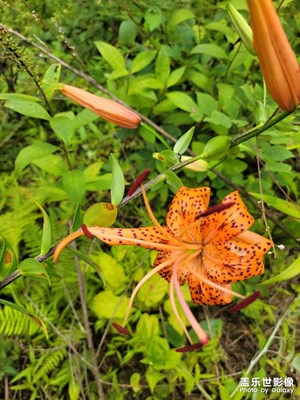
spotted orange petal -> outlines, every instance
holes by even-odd
[[[217,305],[217,304],[222,305],[229,304],[232,300],[232,295],[201,281],[196,277],[190,274],[188,278],[188,283],[192,301],[196,304]],[[226,289],[231,289],[231,284],[221,285],[220,286]]]
[[[129,228],[124,229],[120,228],[106,228],[94,226],[86,228],[91,235],[93,235],[105,243],[112,245],[134,245],[155,250],[170,249],[169,247],[177,244],[177,241],[170,243],[171,237],[169,233],[169,229],[166,227],[155,227],[155,226],[131,229]],[[54,253],[54,261],[56,261],[60,252],[71,242],[84,234],[82,229],[69,235],[58,244]]]
[[[207,210],[209,204],[210,194],[210,188],[206,187],[198,188],[193,188],[181,187],[174,197],[168,212],[166,220],[167,225],[175,236],[179,237],[181,235],[182,240],[192,243],[196,243],[199,242],[199,228],[200,224],[192,229],[188,229],[190,225],[194,223],[201,212]]]
[[[172,264],[164,268],[158,272],[160,276],[167,280],[169,283],[171,280],[174,268],[174,264],[183,254],[183,252],[177,251],[179,252],[173,251],[167,251],[165,252],[160,252],[158,253],[154,262],[154,267],[156,267],[165,262],[169,261],[169,260],[173,261]],[[184,264],[179,264],[177,267],[177,277],[180,285],[183,285],[185,283],[189,273],[186,268]],[[186,258],[189,255],[185,255]]]
[[[272,244],[271,241],[259,235],[254,234],[261,239],[258,243],[248,243],[239,237],[227,242],[212,244],[214,243],[209,243],[205,246],[202,258],[203,264],[203,269],[210,280],[216,283],[225,284],[248,279],[252,277],[260,275],[264,272],[263,257],[270,248]]]
[[[231,207],[207,216],[202,223],[202,237],[205,245],[207,242],[213,243],[220,243],[225,242],[240,234],[249,228],[254,223],[254,218],[249,213],[245,205],[239,195],[238,190],[230,194],[223,199],[222,204],[230,202],[236,203]]]

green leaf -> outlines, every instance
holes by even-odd
[[[56,116],[50,120],[50,125],[53,130],[59,139],[63,141],[67,147],[68,146],[69,146],[74,133],[74,127],[72,122],[69,117],[67,117],[62,115],[58,115]]]
[[[88,208],[85,213],[83,219],[84,224],[88,226],[95,226],[109,227],[115,222],[119,208],[109,203],[100,202],[102,203],[97,203]]]
[[[23,115],[28,116],[35,118],[47,120],[50,120],[50,116],[44,107],[32,101],[14,100],[10,100],[5,103],[6,107],[11,109]]]
[[[169,100],[179,108],[187,112],[195,114],[199,110],[197,105],[192,98],[188,95],[182,92],[175,91],[173,92],[167,93],[167,96]]]
[[[183,184],[180,178],[173,172],[169,170],[166,170],[164,174],[166,178],[166,181],[171,190],[175,195],[179,189],[183,186]]]
[[[75,209],[75,210],[74,214],[71,228],[71,232],[73,232],[79,229],[83,223],[83,220],[82,211],[79,203],[78,203]]]
[[[220,59],[227,59],[227,55],[224,50],[220,47],[214,44],[199,44],[192,49],[190,53],[191,55],[194,54],[202,54],[210,56],[214,58]]]
[[[179,83],[183,76],[185,72],[186,68],[185,66],[183,67],[181,67],[171,72],[171,73],[168,78],[166,86],[168,88],[173,86]]]
[[[274,208],[284,213],[285,214],[295,218],[300,219],[300,205],[295,204],[287,200],[280,199],[280,198],[269,195],[267,195],[263,194],[263,201]],[[261,200],[261,196],[259,193],[255,193],[251,192],[250,195],[259,200]]]
[[[81,204],[83,200],[85,193],[86,190],[84,176],[83,172],[79,170],[71,170],[73,171],[69,171],[64,175],[63,180],[63,187],[69,198],[72,202]]]
[[[54,64],[53,64],[49,67],[44,75],[41,85],[42,88],[46,98],[49,100],[51,99],[54,93],[59,87],[60,86],[59,82],[61,70],[61,64],[56,63]]]
[[[147,280],[144,284],[140,289],[137,295],[137,299],[142,302],[145,307],[149,308],[153,307],[157,307],[164,297],[168,291],[168,283],[164,280],[157,274]]]
[[[150,10],[146,12],[144,16],[145,22],[145,28],[152,32],[156,29],[162,24],[163,20],[163,15],[160,9],[156,9],[154,10]]]
[[[170,73],[170,61],[168,53],[167,48],[166,46],[161,46],[160,50],[157,57],[155,65],[155,74],[158,80],[161,82],[162,86],[165,86],[169,77]]]
[[[105,42],[100,41],[96,41],[95,44],[97,48],[106,62],[110,64],[114,70],[118,71],[122,70],[127,72],[125,60],[122,54],[118,49],[111,45]]]
[[[135,40],[137,33],[137,29],[135,23],[131,20],[125,20],[127,21],[122,21],[119,28],[119,40],[123,45],[128,46],[133,44]]]
[[[69,399],[72,400],[78,400],[79,398],[81,387],[78,383],[73,380],[69,383],[68,390]]]
[[[300,255],[289,267],[279,274],[261,283],[261,284],[265,285],[272,284],[290,279],[300,274]]]
[[[155,153],[153,154],[153,158],[157,159],[164,163],[167,167],[169,167],[177,163],[178,163],[179,160],[177,155],[171,150],[164,150],[159,153]]]
[[[0,93],[0,100],[4,100],[21,101],[41,102],[41,99],[36,97],[24,94],[14,93]]]
[[[152,394],[157,384],[160,380],[164,379],[165,375],[157,371],[153,371],[148,369],[146,372],[146,379],[149,385],[149,387],[151,391]]]
[[[157,51],[153,50],[146,50],[148,51],[144,51],[138,54],[134,59],[131,66],[131,73],[135,73],[138,72],[150,64],[155,57],[157,53]]]
[[[211,115],[210,117],[206,117],[205,116],[204,121],[209,122],[216,125],[229,129],[232,125],[232,121],[231,120],[228,116],[221,112],[217,111],[212,111]]]
[[[173,13],[167,26],[168,31],[173,31],[177,26],[179,24],[187,20],[195,18],[195,14],[190,10],[188,9],[182,8],[177,10]]]
[[[46,271],[42,264],[33,258],[28,258],[24,260],[19,264],[18,268],[23,276],[31,277],[32,278],[40,279],[44,280],[49,278]]]
[[[112,174],[111,195],[111,201],[112,205],[117,206],[121,201],[124,195],[125,187],[125,181],[124,177],[123,172],[116,158],[111,153],[110,157],[110,161],[112,169]]]
[[[40,159],[50,154],[54,153],[57,149],[57,147],[47,143],[41,142],[37,142],[33,144],[28,146],[21,150],[17,157],[16,156],[15,165],[15,169],[17,174],[19,174],[25,167],[29,165],[32,161]]]
[[[119,264],[117,260],[108,254],[101,252],[95,260],[100,267],[102,271],[104,277],[107,284],[108,289],[123,291],[125,288],[125,284],[127,279],[122,265]]]
[[[294,157],[294,154],[290,151],[284,147],[279,145],[277,146],[270,146],[266,149],[263,150],[262,154],[262,158],[264,159],[269,158],[273,161],[279,161],[277,162],[284,161],[293,157]]]
[[[0,299],[0,304],[2,304],[15,310],[29,317],[35,321],[42,329],[46,335],[48,334],[47,329],[42,320],[32,313],[28,311],[24,308],[23,307],[16,304],[8,301],[6,300]]]
[[[144,16],[145,22],[144,24],[147,29],[151,32],[158,28],[162,23],[163,21],[163,17],[162,13],[160,9],[156,9],[155,11],[150,10],[145,13]]]
[[[43,230],[42,237],[41,250],[41,254],[43,255],[47,254],[51,246],[51,225],[50,220],[48,215],[42,206],[33,198],[33,200],[39,208],[43,216]]]
[[[113,316],[114,319],[123,319],[125,316],[129,300],[126,296],[116,296],[112,290],[105,290],[93,297],[92,309],[98,318],[105,318],[110,320]]]
[[[184,153],[187,149],[188,148],[193,137],[194,131],[195,131],[195,127],[193,127],[189,130],[179,138],[173,148],[173,151],[177,154],[184,154]]]
[[[197,103],[199,108],[204,115],[210,116],[213,111],[217,109],[218,105],[217,101],[211,96],[209,94],[203,93],[197,93]]]

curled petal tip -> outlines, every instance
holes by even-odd
[[[69,235],[60,242],[56,247],[54,252],[53,257],[54,262],[57,262],[60,252],[70,243],[74,240],[83,235],[85,233],[81,230],[74,232]]]
[[[89,230],[87,226],[84,224],[82,224],[81,228],[85,236],[88,237],[88,238],[93,240],[95,237]]]

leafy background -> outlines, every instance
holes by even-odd
[[[111,152],[121,167],[128,187],[145,168],[150,168],[152,179],[167,166],[152,155],[165,150],[165,142],[172,148],[174,142],[194,125],[195,131],[190,151],[200,154],[208,140],[217,136],[233,137],[265,122],[277,107],[264,90],[257,60],[241,45],[228,17],[224,2],[200,1],[100,1],[18,1],[2,1],[2,23],[24,35],[27,40],[1,29],[0,130],[1,160],[0,200],[1,252],[1,279],[20,267],[26,277],[19,279],[1,291],[1,299],[15,303],[38,317],[46,325],[48,336],[35,320],[4,304],[0,311],[0,357],[1,397],[8,399],[96,399],[104,396],[108,399],[229,399],[252,398],[251,394],[235,392],[241,376],[258,377],[290,377],[299,382],[300,362],[299,337],[299,282],[295,276],[299,270],[298,248],[299,222],[299,110],[259,136],[232,149],[226,159],[212,170],[197,172],[186,169],[179,174],[182,183],[189,187],[210,186],[216,203],[237,187],[255,218],[254,231],[264,235],[271,234],[278,247],[265,257],[266,269],[264,276],[234,285],[243,295],[261,289],[264,297],[236,314],[231,314],[226,307],[193,307],[194,314],[211,336],[209,344],[199,351],[181,355],[173,349],[184,344],[184,338],[171,311],[167,282],[156,276],[140,290],[130,320],[132,337],[122,336],[111,328],[112,320],[121,322],[133,287],[150,268],[155,254],[138,248],[124,247],[111,248],[83,239],[77,241],[72,250],[63,252],[57,265],[49,258],[38,268],[33,258],[40,254],[46,224],[50,230],[52,246],[65,236],[88,207],[98,202],[109,202],[112,177]],[[99,86],[138,111],[164,130],[155,135],[142,127],[136,132],[112,126],[54,92],[51,83],[58,79],[58,59],[63,60],[60,81],[100,94]],[[300,15],[296,1],[284,1],[279,14],[296,54],[300,51],[299,31]],[[151,223],[140,197],[118,210],[117,226],[141,226]],[[172,195],[172,182],[160,182],[147,192],[156,216],[163,223]],[[231,1],[248,20],[246,1]],[[282,272],[283,278],[269,286],[262,283]],[[76,249],[88,256],[89,263],[73,254]],[[41,81],[48,98],[46,102],[37,86]],[[7,97],[7,93],[28,95],[33,97]],[[284,272],[291,264],[292,272],[288,277]],[[38,205],[42,205],[47,217],[47,223]],[[94,261],[100,268],[97,273],[92,267]],[[269,399],[282,398],[276,392]]]

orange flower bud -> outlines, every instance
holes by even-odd
[[[279,106],[286,111],[291,111],[299,105],[300,101],[300,70],[298,62],[294,53],[290,45],[271,0],[248,0],[248,5],[250,13],[251,25],[253,32],[255,49],[258,56],[262,73],[265,80],[268,91]]]
[[[79,104],[95,113],[104,119],[114,124],[125,128],[132,129],[136,129],[141,122],[140,116],[132,111],[114,101],[95,95],[91,93],[75,87],[69,85],[63,84],[61,91],[65,96],[71,99]]]

